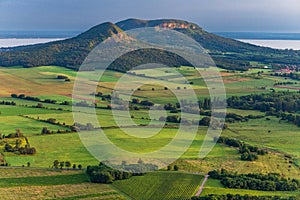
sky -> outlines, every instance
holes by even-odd
[[[193,22],[211,32],[287,32],[300,33],[300,0],[196,0],[0,0],[0,31],[11,30],[70,30],[83,31],[93,26],[104,22],[109,21],[114,23],[121,20],[129,18],[151,19],[166,18],[172,18],[181,19]]]

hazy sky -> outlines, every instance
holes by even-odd
[[[267,32],[300,32],[300,0],[0,0],[0,30],[85,30],[94,25],[107,21],[116,22],[123,19],[131,18],[155,19],[160,18],[178,18],[194,22],[206,29],[210,31],[244,31]]]

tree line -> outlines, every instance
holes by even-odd
[[[231,173],[224,169],[219,170],[221,171],[214,170],[209,172],[210,177],[215,179],[219,179],[222,185],[223,185],[228,188],[245,189],[253,190],[272,191],[295,191],[299,189],[300,183],[298,180],[294,179],[290,180],[282,177],[278,174],[274,173],[270,173],[265,175],[263,174],[241,174]]]
[[[209,195],[198,197],[192,197],[191,200],[296,200],[296,197],[289,197],[271,196],[255,196],[251,195],[229,194],[209,194]]]
[[[231,147],[236,147],[241,155],[241,160],[248,161],[253,161],[258,159],[258,155],[264,155],[268,153],[268,151],[264,149],[258,148],[258,147],[247,144],[239,140],[221,136],[221,137],[218,138],[214,138],[214,142],[215,141],[218,143],[225,144]]]

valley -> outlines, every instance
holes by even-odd
[[[73,126],[75,122],[72,115],[72,104],[84,101],[90,105],[89,99],[76,99],[72,102],[72,95],[73,84],[76,77],[76,72],[70,69],[54,66],[42,66],[34,68],[24,68],[18,67],[0,68],[1,84],[0,113],[1,136],[15,133],[18,128],[28,140],[31,146],[35,148],[37,152],[32,155],[19,155],[15,153],[5,151],[4,146],[8,139],[2,137],[0,145],[1,151],[8,168],[1,168],[2,171],[13,176],[11,171],[25,170],[28,175],[19,179],[25,184],[15,188],[12,179],[8,181],[13,185],[0,186],[0,193],[7,194],[6,190],[21,190],[16,193],[23,196],[22,190],[27,190],[23,197],[29,199],[34,195],[34,190],[29,189],[37,187],[47,196],[54,198],[59,197],[73,199],[70,193],[61,193],[63,187],[73,188],[84,187],[90,188],[82,192],[78,189],[78,198],[89,199],[93,197],[99,199],[104,198],[119,199],[133,197],[137,197],[137,193],[131,193],[131,184],[135,185],[147,180],[152,174],[114,182],[111,186],[103,184],[93,184],[83,177],[86,176],[82,170],[78,169],[79,164],[83,169],[90,165],[97,165],[98,161],[86,150]],[[198,159],[198,153],[208,126],[200,126],[197,134],[192,144],[179,160],[172,164],[179,167],[179,171],[164,177],[166,172],[153,172],[153,176],[158,176],[158,179],[150,178],[154,185],[162,184],[160,179],[166,180],[171,179],[170,188],[166,188],[167,199],[173,199],[183,194],[188,195],[179,199],[185,199],[194,196],[201,183],[201,175],[197,175],[194,183],[185,182],[183,177],[181,182],[172,183],[176,176],[190,176],[194,173],[206,174],[210,171],[216,169],[224,169],[241,174],[254,173],[277,173],[287,178],[300,178],[299,159],[299,128],[295,124],[255,109],[246,110],[233,107],[228,107],[227,113],[232,113],[240,117],[245,117],[249,115],[263,117],[226,121],[227,128],[223,131],[222,136],[240,140],[268,151],[266,155],[258,155],[258,159],[254,161],[242,161],[236,148],[217,143],[208,156],[202,159]],[[99,121],[108,138],[115,144],[124,149],[135,152],[147,152],[158,149],[168,143],[175,135],[178,124],[174,122],[168,122],[169,126],[164,127],[157,135],[146,139],[138,139],[125,133],[117,127],[111,110],[107,108],[109,100],[103,97],[112,93],[114,85],[124,73],[112,71],[106,71],[99,84],[98,91],[101,97],[96,97],[96,113]],[[297,87],[300,81],[278,76],[272,76],[273,71],[269,69],[251,69],[246,72],[234,71],[219,69],[225,84],[227,98],[246,96],[252,94],[278,93],[289,90],[289,93],[297,94],[298,90],[278,88],[276,83],[283,82],[294,82],[293,86]],[[145,85],[134,93],[133,99],[146,100],[158,105],[167,103],[176,104],[176,98],[171,92],[165,91],[162,96],[159,91],[164,91],[163,87],[155,85]],[[209,178],[203,189],[202,195],[230,193],[244,195],[272,196],[275,192],[224,188],[218,180]],[[187,77],[202,102],[208,97],[208,91],[202,78],[198,76],[194,68],[182,66],[175,69]],[[146,108],[138,104],[132,104],[140,109],[129,109],[134,121],[138,125],[147,125],[150,119]],[[81,181],[74,177],[73,182],[65,182],[56,177],[55,173],[82,175]],[[43,182],[33,178],[36,168],[42,168],[40,173],[44,175],[44,170],[50,170],[49,180],[42,178]],[[153,188],[153,193],[148,193],[149,197],[144,196],[144,190],[148,190],[146,186],[140,185],[140,189],[134,191],[140,194],[142,198],[149,198],[154,194],[158,195],[159,188]],[[279,197],[299,197],[299,191],[293,192],[276,192]],[[57,171],[53,163],[56,159],[59,162],[64,162],[61,172]],[[92,81],[97,80],[92,70],[91,72],[81,72]],[[166,77],[171,75],[165,69],[161,69],[156,76]],[[92,123],[89,131],[82,127],[81,133],[92,131],[97,125]],[[166,115],[175,117],[178,113],[168,110]],[[56,78],[62,76],[67,76],[70,81],[66,81]],[[147,74],[147,70],[134,71],[138,74]],[[127,131],[134,132],[136,127],[126,127]],[[185,84],[173,86],[184,90]],[[85,123],[89,124],[89,115],[87,114]],[[4,105],[12,101],[16,105]],[[67,162],[71,163],[70,167],[64,166]],[[176,188],[180,187],[186,188],[181,191]],[[200,115],[200,119],[204,119],[205,115]],[[76,171],[71,167],[74,163]],[[13,147],[15,142],[10,142]],[[44,127],[48,131],[43,131]]]

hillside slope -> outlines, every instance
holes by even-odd
[[[109,22],[107,22],[96,26],[81,34],[75,37],[68,39],[60,41],[53,42],[42,44],[10,48],[1,49],[0,54],[0,66],[14,66],[18,65],[26,67],[32,67],[44,65],[55,65],[73,68],[80,65],[91,50],[98,44],[113,34],[117,34],[122,31],[122,30],[115,25]]]

